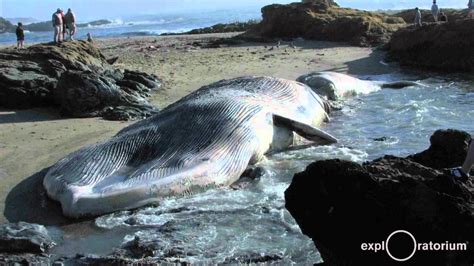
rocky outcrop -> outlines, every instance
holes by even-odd
[[[31,265],[35,264],[38,265],[45,265],[50,263],[47,253],[55,244],[49,235],[48,231],[43,225],[31,224],[23,222],[17,223],[9,223],[0,225],[0,264],[4,265],[5,264],[12,265],[15,263],[25,263]]]
[[[348,42],[351,44],[361,46],[375,46],[388,41],[391,34],[405,24],[402,18],[396,17],[392,17],[385,14],[381,14],[340,7],[332,1],[328,0],[314,0],[282,5],[276,4],[263,7],[262,12],[263,20],[253,29],[244,34],[242,37],[251,39],[254,38],[273,39],[278,38],[287,39],[301,37],[307,39],[342,42]]]
[[[23,222],[17,223],[9,223],[0,225],[0,252],[13,253],[31,253],[38,254],[46,252],[55,245],[44,226],[35,224],[31,224]]]
[[[126,120],[142,118],[149,116],[157,110],[146,101],[152,90],[159,89],[162,85],[156,76],[134,71],[114,69],[107,61],[98,48],[89,42],[79,41],[62,43],[60,47],[47,44],[34,45],[25,50],[19,50],[5,49],[0,51],[0,106],[11,108],[26,108],[40,106],[52,106],[60,109],[63,115],[75,117],[82,117],[103,116],[107,119],[118,120]]]
[[[465,133],[456,131],[435,132],[430,149],[422,154],[403,158],[388,156],[360,165],[349,161],[333,160],[320,161],[309,165],[305,171],[295,175],[292,183],[285,193],[286,206],[305,234],[312,238],[324,261],[328,265],[399,265],[388,254],[387,249],[394,258],[406,259],[416,247],[414,256],[407,261],[411,265],[471,265],[474,261],[474,214],[473,195],[474,187],[471,179],[464,184],[440,167],[461,165],[466,152],[470,136]],[[429,248],[429,242],[434,243],[465,243],[467,251],[427,251],[422,248]],[[417,246],[406,233],[397,233],[388,239],[389,235],[398,230],[406,230],[416,238]],[[364,250],[364,243],[380,243],[380,249],[384,240],[385,250],[374,251],[374,246],[366,245]],[[414,161],[415,160],[434,166],[438,169],[428,167]],[[437,165],[443,155],[446,163],[442,165]],[[455,155],[443,151],[455,151]],[[439,249],[440,245],[430,247]],[[448,147],[454,144],[458,147]]]
[[[450,21],[455,21],[467,18],[467,10],[451,9],[441,8],[440,11],[444,13],[447,17],[449,22]],[[414,9],[410,9],[408,10],[404,10],[396,13],[391,16],[393,16],[402,18],[406,23],[410,24],[414,23],[415,13]],[[422,17],[422,22],[434,22],[434,18],[432,15],[431,10],[420,9],[420,10]]]
[[[200,34],[217,33],[238,32],[243,32],[248,30],[252,27],[258,24],[257,23],[256,21],[249,21],[247,22],[237,22],[224,24],[222,23],[217,24],[210,27],[201,28],[192,30],[184,33],[182,34]]]
[[[471,137],[468,133],[456,130],[449,129],[447,130],[438,130],[430,137],[430,147],[425,151],[406,157],[409,159],[425,166],[437,169],[450,168],[456,167],[461,165],[465,158],[467,153]]]
[[[425,69],[451,72],[455,71],[474,72],[474,20],[466,19],[464,20],[451,21],[447,23],[436,23],[426,24],[421,27],[410,27],[397,31],[392,37],[386,48],[388,49],[387,61],[399,61],[401,65],[410,66]]]

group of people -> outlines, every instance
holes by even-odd
[[[74,40],[74,38],[76,31],[76,19],[75,15],[70,8],[69,8],[67,13],[65,15],[62,9],[58,8],[56,12],[52,15],[52,24],[54,28],[54,43],[59,44],[64,40],[67,33],[69,36],[70,40]],[[24,42],[25,38],[23,24],[19,21],[16,29],[17,45],[17,49],[24,49]]]
[[[52,16],[52,24],[54,28],[54,43],[59,44],[64,40],[67,33],[69,36],[70,40],[74,40],[74,38],[76,31],[76,18],[70,7],[65,15],[62,9],[58,8],[56,12]]]
[[[433,0],[433,3],[431,8],[431,12],[433,16],[435,22],[442,21],[447,22],[447,17],[445,13],[441,12],[436,2],[436,0]],[[421,27],[422,25],[422,21],[421,23],[422,18],[421,13],[418,7],[416,7],[415,10],[415,18],[414,22],[415,26],[417,26]],[[467,13],[468,17],[472,19],[474,15],[474,7],[473,0],[469,0],[467,5],[468,9]]]
[[[436,0],[433,0],[433,5],[432,3],[431,11],[433,18],[435,22],[442,21],[447,22],[447,17],[439,8],[436,2]],[[414,23],[416,27],[417,26],[421,27],[422,25],[422,16],[420,11],[418,7],[416,7],[415,10],[415,19]],[[471,1],[473,0],[469,0]]]

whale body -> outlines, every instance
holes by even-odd
[[[326,106],[321,98],[309,87],[299,82],[269,77],[244,77],[218,82],[201,88],[164,109],[150,118],[138,122],[124,129],[107,141],[83,148],[63,158],[50,168],[45,177],[43,183],[48,195],[61,203],[63,214],[72,217],[95,215],[139,207],[148,204],[158,202],[165,197],[190,193],[211,188],[230,185],[238,179],[248,166],[257,162],[269,151],[290,146],[294,142],[295,132],[306,139],[315,141],[336,142],[334,137],[317,128],[328,116]]]
[[[45,176],[43,184],[49,197],[60,202],[64,215],[74,217],[98,215],[115,211],[136,208],[152,203],[158,203],[165,197],[193,193],[211,188],[227,186],[239,179],[249,165],[255,164],[267,153],[289,147],[298,139],[302,138],[319,143],[332,143],[337,141],[334,137],[318,128],[328,117],[330,106],[325,99],[336,100],[357,94],[373,92],[382,88],[382,84],[361,80],[347,75],[331,72],[319,72],[300,77],[301,82],[271,77],[243,77],[220,81],[203,87],[172,104],[155,115],[125,128],[109,140],[83,148],[65,157],[52,166]]]

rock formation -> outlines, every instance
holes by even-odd
[[[405,24],[402,18],[353,9],[341,8],[331,0],[313,0],[283,5],[277,4],[266,6],[262,8],[262,15],[263,19],[260,24],[243,35],[244,38],[262,38],[266,39],[277,38],[287,39],[301,37],[307,39],[342,42],[348,42],[351,44],[361,46],[372,46],[387,42],[391,34]]]
[[[6,49],[0,50],[0,106],[11,108],[26,108],[38,106],[51,106],[59,108],[65,116],[82,117],[103,116],[107,119],[118,120],[125,120],[143,118],[151,115],[155,110],[146,100],[152,90],[158,89],[162,86],[156,76],[134,71],[114,69],[107,61],[98,48],[88,42],[82,41],[64,42],[60,47],[47,44],[34,45],[25,50],[18,50]]]
[[[451,21],[447,23],[434,23],[426,24],[422,27],[415,27],[413,26],[402,29],[393,34],[391,41],[387,45],[389,61],[399,61],[401,65],[416,67],[424,69],[446,71],[461,71],[470,72],[474,71],[474,20],[465,19],[463,20]]]
[[[50,263],[47,253],[55,244],[49,235],[45,227],[41,225],[25,223],[26,222],[21,222],[17,223],[9,223],[0,225],[0,265],[12,265],[16,263],[25,263],[29,265],[45,265]]]
[[[466,243],[467,251],[426,251],[418,249],[409,261],[410,265],[471,265],[474,261],[474,225],[473,184],[471,179],[464,184],[450,175],[443,167],[459,166],[466,154],[467,146],[471,139],[468,134],[457,131],[439,131],[431,138],[432,144],[428,151],[406,158],[387,156],[361,165],[347,161],[333,160],[319,161],[309,165],[305,171],[295,175],[292,183],[285,193],[286,206],[305,234],[312,238],[324,261],[328,265],[400,265],[389,257],[386,250],[380,250],[376,253],[372,250],[362,251],[363,243],[380,243],[384,241],[393,257],[400,259],[407,258],[415,247],[411,238],[403,233],[396,234],[387,244],[388,236],[397,230],[405,230],[412,233],[418,243],[447,243]],[[430,165],[439,169],[425,166]],[[454,144],[458,146],[449,147]]]
[[[258,22],[250,20],[252,21],[244,22],[237,22],[225,24],[221,23],[208,27],[196,29],[194,29],[182,34],[198,34],[217,33],[238,32],[243,32],[249,30],[249,29],[257,24],[257,23]]]

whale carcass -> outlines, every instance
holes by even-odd
[[[332,136],[316,128],[327,118],[326,106],[321,98],[307,86],[299,82],[269,77],[243,77],[219,82],[201,88],[166,108],[151,118],[136,123],[124,129],[109,140],[79,150],[64,158],[51,167],[44,179],[43,184],[49,196],[61,203],[64,215],[74,217],[102,214],[119,210],[134,208],[156,202],[167,196],[184,194],[213,187],[226,186],[236,181],[246,169],[248,165],[259,161],[269,150],[287,147],[293,143],[294,132],[307,139],[314,140],[337,141]]]
[[[310,84],[270,77],[244,77],[221,81],[201,88],[164,109],[156,115],[125,128],[109,140],[76,151],[53,165],[45,176],[43,183],[48,195],[61,203],[64,215],[74,217],[93,215],[134,208],[158,202],[165,197],[230,185],[238,179],[248,166],[257,162],[268,152],[283,149],[292,145],[297,136],[313,141],[329,143],[337,141],[334,137],[317,128],[328,116],[329,105],[315,91],[323,94],[330,99],[351,95],[358,92],[365,93],[381,88],[371,83],[333,72],[312,73],[301,81]]]

